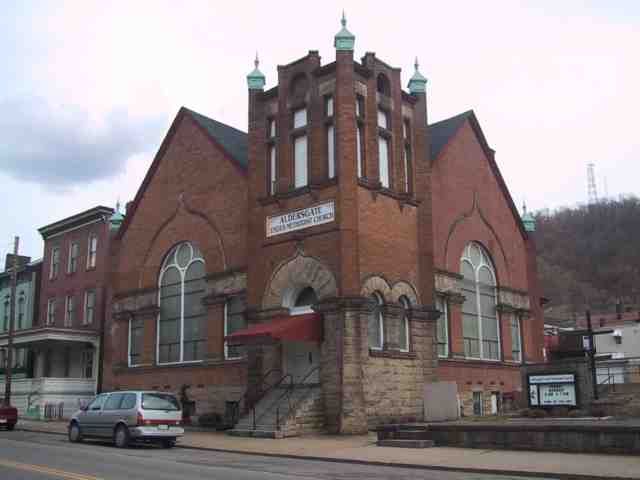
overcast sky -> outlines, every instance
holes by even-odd
[[[306,2],[128,1],[14,2],[3,0],[0,15],[0,200],[4,206],[0,228],[0,255],[7,253],[14,234],[22,237],[22,253],[41,258],[42,244],[37,228],[96,205],[110,205],[132,199],[175,114],[182,105],[246,131],[247,117],[246,77],[258,49],[268,88],[275,84],[277,66],[301,57],[310,49],[319,50],[325,64],[334,60],[333,36],[339,29],[340,10],[346,9],[349,30],[356,35],[356,59],[369,50],[388,63],[403,69],[403,83],[411,76],[414,56],[419,56],[422,73],[429,78],[429,118],[431,122],[474,109],[517,205],[525,200],[532,210],[585,203],[587,194],[586,165],[594,162],[600,196],[605,195],[605,181],[609,195],[640,194],[640,134],[638,116],[640,105],[640,1],[587,1],[485,2],[431,1],[389,3],[340,1]]]

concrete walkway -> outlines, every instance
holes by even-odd
[[[368,463],[420,468],[436,468],[494,473],[526,474],[530,476],[538,476],[593,479],[602,478],[640,479],[640,456],[560,453],[529,451],[472,449],[445,447],[438,447],[427,449],[408,449],[375,446],[376,435],[343,436],[323,435],[298,437],[279,440],[232,437],[220,432],[189,431],[179,442],[180,447],[265,455],[273,455],[322,460]],[[16,428],[29,431],[66,434],[66,422],[43,422],[20,420]]]

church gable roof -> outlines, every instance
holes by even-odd
[[[172,140],[184,116],[188,115],[210,140],[222,149],[233,163],[246,175],[248,168],[248,135],[244,132],[200,114],[185,107],[181,107],[163,140],[143,180],[129,209],[122,225],[118,232],[117,237],[122,238],[133,218],[138,205],[157,169],[160,162]]]
[[[248,134],[223,123],[217,121],[187,108],[183,106],[183,110],[187,113],[215,140],[221,145],[224,150],[246,170],[248,166]]]

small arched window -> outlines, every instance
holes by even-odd
[[[388,96],[390,95],[390,83],[387,77],[387,76],[382,73],[380,73],[377,77],[377,89],[378,93]]]
[[[312,287],[305,287],[298,293],[294,300],[293,305],[290,309],[290,313],[293,315],[308,313],[313,312],[312,307],[318,300],[317,295],[315,291]]]
[[[158,335],[158,363],[174,363],[204,360],[206,338],[206,313],[202,300],[205,294],[205,264],[201,252],[192,244],[187,241],[174,247],[167,256],[160,271],[159,284],[160,291],[159,296],[160,309]]]
[[[463,319],[463,333],[465,353],[465,357],[493,360],[500,360],[500,343],[498,317],[496,308],[497,296],[496,289],[495,270],[489,256],[482,246],[475,242],[471,242],[466,247],[461,259],[461,273],[463,277],[462,288],[465,299],[462,309]]]
[[[374,350],[380,350],[383,348],[384,340],[384,322],[383,309],[384,301],[382,295],[378,292],[374,292],[372,298],[375,303],[374,308],[369,318],[368,325],[368,339],[369,347]]]
[[[401,323],[400,321],[399,343],[399,347],[400,351],[407,352],[410,350],[410,321],[411,305],[410,301],[408,297],[403,295],[398,299],[403,309]]]

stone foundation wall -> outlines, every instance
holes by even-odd
[[[423,415],[423,395],[424,387],[423,370],[416,358],[398,358],[370,357],[363,369],[363,381],[366,404],[367,421],[370,428],[381,424],[409,422],[421,420]]]

